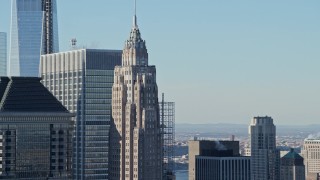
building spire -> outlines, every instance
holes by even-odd
[[[136,0],[134,0],[134,12],[133,23],[133,27],[136,28],[138,27],[137,22],[136,9]]]

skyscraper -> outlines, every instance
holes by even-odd
[[[305,170],[304,161],[303,157],[302,157],[292,149],[286,155],[281,158],[281,169],[280,173],[281,175],[280,179],[283,180],[305,180]]]
[[[253,118],[249,127],[249,133],[251,141],[251,179],[256,180],[278,180],[280,177],[280,156],[279,152],[276,148],[276,128],[271,117],[265,116],[267,117],[255,117]]]
[[[1,77],[0,86],[0,100],[1,98],[0,112],[0,179],[70,179],[72,174],[71,163],[72,154],[73,116],[40,82],[40,78],[30,77]]]
[[[121,64],[121,50],[105,50],[81,49],[79,50],[50,54],[41,56],[41,68],[42,82],[62,103],[71,112],[76,113],[75,126],[75,135],[73,152],[74,156],[73,161],[73,167],[74,179],[81,180],[86,179],[108,179],[109,157],[109,133],[111,117],[111,102],[114,71],[114,67]]]
[[[57,19],[56,0],[12,0],[11,32],[9,65],[8,74],[10,76],[23,76],[38,77],[39,73],[40,55],[56,52],[59,50],[58,41],[58,28]]]
[[[318,137],[314,137],[312,138],[308,138],[304,140],[304,144],[302,154],[303,154],[306,172],[306,179],[309,180],[318,180],[318,177],[320,173],[320,138]]]
[[[112,90],[112,109],[113,125],[111,137],[111,155],[112,159],[110,170],[111,179],[116,180],[139,180],[137,179],[160,180],[162,177],[162,150],[161,133],[158,98],[158,89],[156,81],[156,67],[148,65],[148,55],[145,41],[141,37],[140,31],[138,27],[136,15],[134,15],[133,24],[129,38],[125,43],[122,56],[122,66],[116,66],[114,74],[114,84]]]
[[[7,34],[3,32],[0,32],[0,76],[7,76]]]

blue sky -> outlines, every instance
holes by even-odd
[[[274,0],[265,1],[247,0],[174,0],[138,0],[137,15],[142,37],[146,40],[149,54],[149,63],[157,66],[157,75],[159,91],[165,93],[167,101],[176,101],[176,123],[248,123],[253,116],[261,116],[268,115],[273,117],[276,124],[306,124],[319,123],[320,117],[320,6],[320,0],[284,0],[280,1]],[[79,46],[95,48],[122,49],[125,41],[128,37],[132,22],[133,6],[133,1],[129,0],[58,0],[58,9],[60,44],[60,50],[64,51],[69,49],[69,40],[76,36]],[[0,31],[10,31],[10,0],[0,0]]]

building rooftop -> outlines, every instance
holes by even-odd
[[[50,92],[40,81],[41,79],[37,77],[0,77],[0,113],[3,112],[63,112],[68,113],[68,111]]]
[[[295,152],[293,148],[291,148],[290,152],[289,152],[284,156],[281,158],[290,159],[303,159],[299,154]]]

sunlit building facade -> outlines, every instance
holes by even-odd
[[[110,179],[115,180],[161,180],[163,175],[162,166],[163,161],[161,133],[158,98],[158,89],[156,81],[156,67],[148,65],[148,55],[145,41],[141,37],[140,31],[136,22],[136,16],[134,16],[134,20],[129,39],[126,41],[122,56],[122,65],[115,67],[114,76],[114,84],[112,88],[112,117],[113,119],[110,149],[111,147]]]
[[[302,152],[304,159],[304,163],[306,172],[305,172],[307,180],[319,180],[320,172],[320,139],[319,137],[316,137],[312,138],[308,138],[304,140],[303,150]]]
[[[58,39],[57,9],[56,0],[12,0],[11,30],[10,47],[10,51],[8,75],[11,76],[23,76],[38,77],[39,73],[40,55],[59,51]]]
[[[76,113],[75,126],[75,133],[73,153],[73,177],[78,180],[101,179],[108,179],[109,159],[109,135],[111,116],[111,106],[112,88],[114,77],[114,67],[121,64],[121,50],[105,50],[81,49],[79,50],[50,54],[41,56],[41,68],[42,82],[62,103],[70,112]]]

